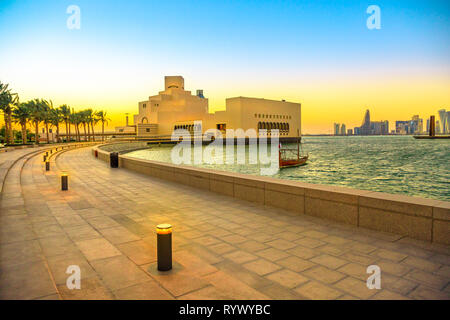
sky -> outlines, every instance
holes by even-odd
[[[0,82],[8,83],[23,101],[35,98],[51,99],[55,105],[68,104],[76,110],[87,108],[107,111],[112,121],[108,126],[124,125],[125,113],[136,114],[139,102],[164,89],[164,75],[183,75],[186,90],[203,89],[211,111],[225,109],[225,98],[241,96],[300,102],[302,106],[302,130],[304,134],[332,133],[334,122],[343,123],[349,128],[361,125],[365,110],[369,109],[373,120],[389,120],[392,131],[396,120],[409,120],[415,113],[426,118],[443,108],[450,109],[450,1],[382,1],[322,0],[308,1],[196,1],[76,0],[66,1],[22,0],[18,1],[0,0]],[[380,7],[381,28],[370,30],[365,23],[370,16],[366,11],[370,4]],[[66,12],[70,4],[80,7],[80,29],[69,29],[66,22],[71,15]]]

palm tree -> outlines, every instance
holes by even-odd
[[[96,114],[96,119],[102,123],[102,141],[104,141],[104,130],[105,122],[107,125],[110,120],[111,119],[107,118],[107,114],[106,112],[102,110],[103,111],[98,111]]]
[[[9,84],[4,84],[0,82],[0,109],[4,112],[5,130],[5,136],[7,144],[11,144],[14,142],[13,138],[12,119],[11,114],[12,116],[12,110],[11,105],[17,102],[18,98],[18,94],[12,93],[10,89],[8,89]]]
[[[30,121],[34,123],[35,129],[35,144],[39,144],[39,124],[43,119],[42,104],[41,100],[37,99],[33,99],[35,100],[30,101],[27,103],[30,109]]]
[[[75,113],[72,109],[72,112],[70,116],[71,122],[72,123],[74,124],[76,133],[76,139],[77,141],[81,141],[80,134],[79,126],[81,123],[81,116],[79,112]]]
[[[50,109],[50,123],[51,125],[56,127],[56,140],[58,143],[60,142],[60,138],[59,125],[62,120],[62,116],[59,109],[53,109]]]
[[[96,112],[91,109],[88,109],[87,112],[89,122],[90,128],[91,126],[92,137],[92,141],[95,141],[95,136],[94,125],[95,125],[97,121],[96,116],[95,117]]]
[[[49,124],[51,124],[52,117],[51,115],[51,111],[53,108],[53,104],[51,100],[49,101],[43,99],[41,100],[41,104],[43,115],[43,120],[45,127],[46,131],[47,143],[50,143],[49,136]]]
[[[21,126],[22,139],[22,143],[25,144],[27,143],[27,130],[26,126],[28,121],[30,117],[30,108],[28,103],[19,103],[17,102],[12,112],[12,117],[15,123],[19,123]]]
[[[60,106],[59,109],[60,114],[62,119],[65,123],[66,129],[66,142],[69,142],[71,138],[70,135],[70,113],[71,115],[70,107],[64,104],[65,105]]]

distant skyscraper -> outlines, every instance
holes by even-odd
[[[344,124],[341,125],[340,134],[342,135],[346,135],[346,125]]]
[[[439,120],[440,126],[436,125],[438,126],[436,127],[440,129],[440,133],[446,133],[447,125],[447,113],[445,109],[440,109],[442,110],[438,110]]]
[[[439,120],[437,120],[436,123],[436,128],[435,130],[436,134],[440,134],[441,132],[441,126]]]
[[[339,129],[340,126],[339,123],[334,123],[334,135],[338,135],[340,134]]]
[[[365,114],[361,128],[361,135],[370,135],[371,133],[370,117],[370,113],[369,109],[367,109]]]
[[[353,129],[347,129],[347,135],[353,135]]]
[[[446,113],[447,117],[446,118],[446,122],[447,126],[446,127],[446,133],[450,133],[450,111],[447,111]]]

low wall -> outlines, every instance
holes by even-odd
[[[407,236],[412,238],[446,244],[450,244],[450,202],[406,196],[332,186],[311,184],[302,182],[249,175],[176,165],[154,161],[137,159],[122,154],[119,158],[119,167],[131,170],[158,178],[183,184],[209,191],[290,211],[299,215],[304,214],[327,219],[350,225]],[[109,153],[94,147],[93,154],[98,150],[98,159],[109,162]]]

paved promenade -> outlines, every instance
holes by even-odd
[[[89,147],[64,152],[53,158],[51,172],[45,172],[41,154],[26,156],[15,163],[7,174],[0,202],[0,299],[450,299],[450,248],[393,235],[341,225],[307,216],[295,216],[283,211],[160,180],[121,169],[110,169],[107,164],[94,158]],[[157,273],[156,268],[156,244],[155,225],[166,222],[173,224],[174,270],[168,273]],[[369,290],[366,285],[367,278],[366,267],[375,264],[381,267],[381,290]],[[68,265],[78,265],[81,269],[81,289],[69,290],[66,285]],[[63,169],[69,173],[69,191],[61,192],[59,174]],[[25,151],[7,153],[9,161],[23,155]],[[0,154],[0,162],[7,168],[7,162],[1,160],[4,154]]]

